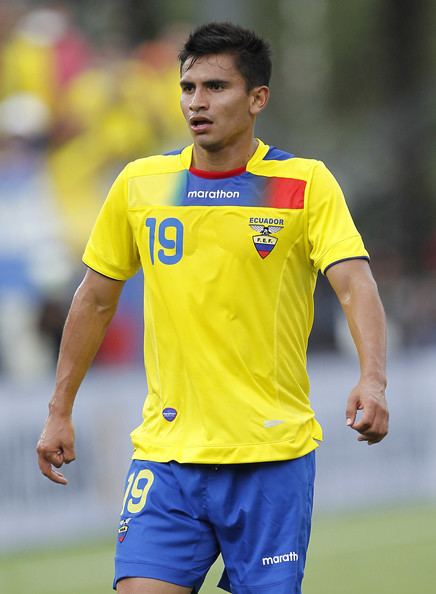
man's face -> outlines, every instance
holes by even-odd
[[[257,112],[255,97],[256,90],[247,92],[245,81],[235,65],[233,56],[226,54],[202,56],[191,65],[191,59],[187,59],[182,68],[180,83],[181,87],[181,108],[194,140],[195,144],[209,151],[217,151],[231,144],[239,137],[247,133],[251,134],[254,118]]]

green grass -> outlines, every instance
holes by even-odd
[[[433,591],[436,574],[436,507],[425,505],[418,507],[378,511],[331,517],[319,517],[315,519],[310,548],[303,591],[308,594],[424,594]],[[106,541],[56,550],[36,550],[19,554],[0,557],[0,591],[10,594],[111,594],[113,544]],[[218,561],[209,574],[200,594],[215,594],[224,592],[214,588],[223,565]]]
[[[436,551],[436,507],[423,506],[421,507],[368,512],[364,514],[339,518],[325,518],[314,524],[313,537],[309,553],[303,590],[305,594],[426,594],[432,592],[434,587]]]

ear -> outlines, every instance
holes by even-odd
[[[268,102],[269,98],[269,87],[265,86],[261,86],[255,87],[250,91],[250,115],[256,115],[262,111],[266,106]]]

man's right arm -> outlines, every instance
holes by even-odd
[[[76,394],[83,379],[89,369],[102,341],[108,326],[116,310],[124,282],[111,279],[92,270],[88,269],[82,282],[75,293],[64,328],[58,361],[54,394],[49,404],[49,414],[37,445],[38,461],[41,472],[52,481],[62,484],[67,484],[66,478],[52,467],[60,468],[63,463],[69,463],[75,459],[74,444],[74,430],[72,422],[72,410]]]

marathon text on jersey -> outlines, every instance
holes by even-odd
[[[188,198],[201,198],[218,199],[239,198],[241,192],[237,191],[213,190],[193,190],[188,192]]]

